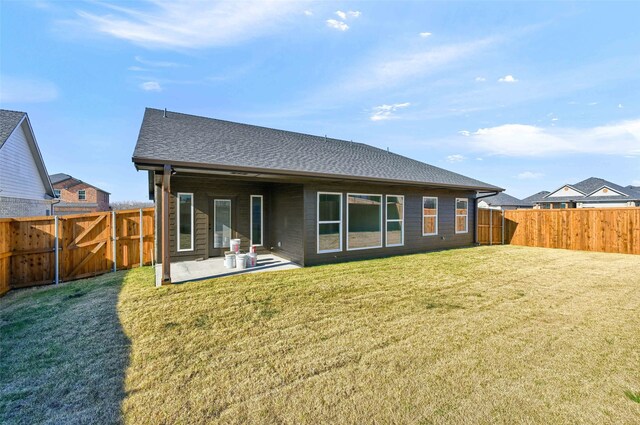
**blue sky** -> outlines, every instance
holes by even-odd
[[[506,188],[518,198],[597,175],[622,185],[640,184],[640,3],[634,2],[303,2],[103,2],[3,1],[0,5],[0,107],[28,112],[49,172],[66,172],[112,192],[112,200],[145,200],[147,175],[135,171],[131,158],[145,106],[369,143]]]

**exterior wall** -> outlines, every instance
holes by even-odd
[[[630,202],[623,201],[619,202],[602,202],[594,203],[596,202],[590,203],[578,203],[576,208],[615,208],[634,207],[637,203],[632,201]]]
[[[231,199],[235,213],[232,218],[232,237],[241,239],[241,249],[248,251],[250,243],[250,195],[263,195],[263,203],[264,224],[263,237],[265,241],[270,241],[269,226],[270,220],[268,207],[270,200],[268,183],[223,179],[206,176],[198,176],[177,174],[171,177],[169,203],[169,216],[170,256],[172,262],[208,258],[210,254],[212,216],[210,218],[210,208],[211,200],[215,197]],[[194,198],[194,251],[177,251],[177,193],[193,193]],[[162,194],[161,187],[157,187],[156,194],[156,208],[158,220],[156,222],[157,248],[156,255],[160,263],[162,257],[161,253],[162,235],[161,229],[162,221],[161,198]],[[269,246],[263,246],[258,252],[269,252]]]
[[[303,185],[281,184],[275,184],[270,186],[270,203],[268,209],[265,207],[265,213],[270,217],[270,242],[271,250],[279,255],[299,264],[303,264],[304,260],[304,222],[303,218],[304,200],[304,196]]]
[[[581,193],[568,186],[564,186],[564,187],[548,195],[547,197],[583,197],[585,196]]]
[[[40,216],[50,215],[51,209],[51,201],[43,200],[36,200],[6,197],[2,196],[0,199],[0,218]]]
[[[43,178],[38,169],[35,157],[37,153],[33,151],[27,139],[27,135],[24,128],[27,124],[25,119],[22,124],[18,127],[6,141],[0,150],[0,190],[3,197],[36,200],[45,200],[47,191],[43,182]]]
[[[588,196],[591,197],[596,197],[619,196],[624,195],[619,192],[614,190],[607,187],[604,187],[593,193]]]
[[[77,179],[70,179],[52,185],[55,190],[60,190],[60,198],[61,202],[55,206],[56,214],[71,214],[91,212],[109,211],[109,194]],[[81,190],[85,190],[85,200],[79,200],[78,193]]]
[[[456,191],[443,189],[416,188],[407,186],[389,186],[349,183],[339,184],[306,184],[304,190],[305,265],[312,265],[335,262],[413,253],[439,249],[469,246],[474,243],[475,214],[474,201],[475,192]],[[384,231],[386,224],[386,208],[383,208],[383,247],[351,251],[347,251],[347,231],[346,222],[347,212],[346,193],[358,193],[392,195],[405,195],[404,246],[386,247]],[[317,191],[336,192],[343,192],[342,252],[317,254]],[[422,200],[423,196],[438,196],[438,235],[423,236],[423,211]],[[468,198],[468,233],[455,234],[455,198]]]

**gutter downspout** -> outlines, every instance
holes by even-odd
[[[475,213],[474,220],[474,244],[478,246],[478,231],[477,233],[478,225],[477,221],[478,219],[478,200],[489,197],[494,196],[500,193],[500,191],[496,191],[480,196],[476,196],[474,203],[474,209]]]

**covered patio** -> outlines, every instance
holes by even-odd
[[[171,283],[183,283],[187,282],[241,274],[284,270],[300,268],[299,265],[276,255],[270,254],[262,254],[258,256],[256,267],[242,269],[232,268],[234,269],[225,268],[224,263],[224,257],[214,257],[206,259],[176,262],[171,264]],[[162,265],[158,263],[155,267],[155,272],[156,286],[162,285]]]

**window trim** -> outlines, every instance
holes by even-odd
[[[257,246],[264,246],[264,195],[250,195],[250,244]],[[260,244],[253,243],[253,202],[254,198],[260,198]]]
[[[53,189],[54,193],[54,197],[56,198],[60,198],[61,194],[61,189]]]
[[[439,229],[438,223],[439,219],[439,200],[437,196],[423,196],[422,203],[422,236],[437,236]],[[435,226],[435,233],[425,233],[424,219],[427,217],[433,217],[433,215],[426,215],[424,211],[424,203],[426,199],[435,199],[436,203]]]
[[[404,227],[405,209],[405,195],[400,195],[386,194],[385,197],[385,247],[393,247],[404,246]],[[388,198],[393,197],[402,198],[402,217],[399,219],[389,219],[387,214]],[[388,244],[388,222],[401,222],[401,243],[397,244]]]
[[[343,192],[322,192],[318,191],[316,199],[316,227],[317,253],[320,254],[338,252],[343,252]],[[320,195],[338,195],[340,200],[339,207],[339,220],[320,221]],[[339,224],[339,249],[323,250],[320,249],[320,237],[319,230],[321,224]]]
[[[177,203],[176,207],[177,223],[176,244],[177,252],[185,252],[194,251],[194,236],[195,232],[194,223],[194,194],[185,192],[178,192],[176,199]],[[191,209],[190,213],[191,221],[191,228],[190,249],[182,249],[180,246],[180,208],[180,195],[189,195],[191,198]]]
[[[355,251],[362,250],[383,248],[383,235],[384,233],[382,228],[383,224],[383,208],[384,195],[380,194],[354,193],[347,193],[346,205],[347,209],[346,227],[346,231],[347,251]],[[349,247],[349,196],[353,195],[360,196],[379,196],[381,200],[380,211],[380,216],[379,220],[380,226],[380,244],[377,246],[366,247],[352,248]]]
[[[85,201],[86,199],[86,190],[84,189],[82,190],[78,190],[78,200],[81,201]],[[81,191],[83,195],[82,199],[81,200],[80,195]]]
[[[458,234],[463,234],[468,233],[469,229],[468,221],[469,215],[469,198],[456,198],[455,201],[454,209],[455,215],[455,233]],[[458,210],[457,205],[458,200],[459,201],[465,201],[467,206],[466,208],[465,221],[465,230],[463,231],[458,231],[457,226],[457,218],[462,216],[463,215],[458,215],[457,210]]]

